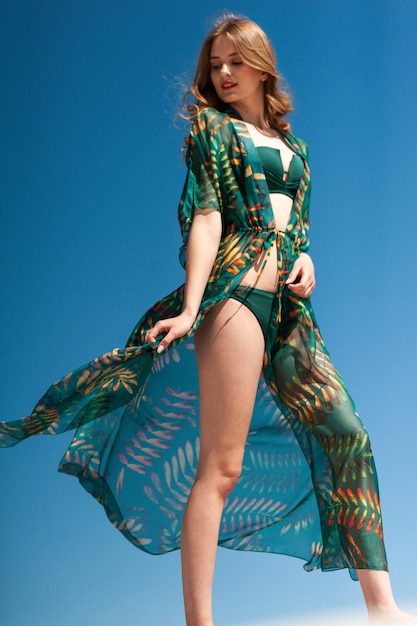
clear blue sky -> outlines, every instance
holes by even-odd
[[[417,491],[415,473],[417,437],[416,380],[416,330],[417,287],[415,253],[417,215],[414,185],[416,179],[417,7],[415,0],[300,0],[221,3],[211,0],[153,3],[140,0],[0,0],[1,109],[0,126],[2,159],[0,193],[2,220],[0,248],[1,275],[2,419],[15,419],[28,413],[51,382],[79,365],[124,342],[144,309],[183,281],[176,254],[180,243],[176,212],[184,175],[180,152],[184,131],[172,125],[179,99],[178,76],[192,74],[197,53],[212,16],[226,8],[246,14],[264,27],[277,49],[279,64],[295,96],[294,131],[309,143],[313,173],[311,249],[319,281],[313,301],[325,339],[370,432],[379,469],[387,543],[394,588],[402,603],[417,601],[416,560]],[[0,622],[5,626],[175,626],[183,624],[178,553],[159,557],[148,556],[132,546],[109,524],[101,508],[72,478],[55,472],[70,436],[38,437],[1,453],[1,545]],[[230,626],[346,606],[363,610],[359,585],[350,581],[347,572],[305,574],[299,561],[268,555],[241,554],[220,549],[215,586],[216,626]]]

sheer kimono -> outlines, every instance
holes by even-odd
[[[137,547],[154,555],[180,548],[182,516],[195,475],[199,452],[199,394],[193,335],[210,310],[228,297],[260,254],[276,246],[279,283],[265,346],[264,366],[245,449],[242,476],[225,502],[218,543],[226,548],[288,554],[305,560],[305,570],[348,568],[355,579],[355,569],[387,569],[382,533],[377,480],[369,439],[341,379],[332,364],[321,337],[310,302],[290,293],[284,282],[299,252],[308,250],[310,174],[305,143],[289,134],[284,137],[305,164],[285,234],[276,230],[267,185],[257,151],[246,128],[235,112],[224,113],[208,108],[200,111],[193,121],[186,154],[187,175],[179,207],[179,219],[183,240],[180,259],[185,268],[187,243],[194,212],[210,208],[222,213],[222,238],[195,324],[186,336],[173,342],[166,352],[157,355],[154,344],[146,344],[145,334],[158,320],[180,314],[183,303],[183,285],[162,299],[142,316],[124,348],[110,351],[55,382],[40,400],[31,415],[21,420],[0,423],[0,445],[9,447],[30,436],[41,433],[56,434],[75,428],[74,436],[59,466],[59,470],[77,477],[84,488],[102,504],[111,523]]]

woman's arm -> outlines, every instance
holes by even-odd
[[[190,330],[196,318],[203,296],[218,250],[222,231],[221,214],[215,210],[195,210],[187,247],[187,255],[186,276],[183,311],[179,316],[158,321],[155,325],[147,334],[146,338],[147,342],[156,341],[159,334],[166,333],[156,349],[159,354],[166,349],[173,340],[183,336]]]
[[[195,320],[219,247],[222,229],[221,215],[218,211],[212,210],[200,210],[195,212],[187,248],[187,258],[185,292],[184,299],[183,313],[187,314]]]

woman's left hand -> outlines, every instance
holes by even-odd
[[[310,256],[306,253],[302,252],[295,262],[287,280],[286,284],[290,290],[300,297],[305,298],[309,297],[314,289],[316,284],[315,279],[314,265]]]

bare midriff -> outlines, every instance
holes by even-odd
[[[258,258],[242,278],[241,284],[254,287],[258,289],[275,292],[278,284],[277,265],[277,250],[275,245],[266,252],[261,253]],[[251,124],[246,123],[248,130],[254,142],[255,146],[268,146],[280,150],[282,162],[285,170],[288,171],[289,164],[294,153],[284,141],[279,136],[275,130],[269,129],[264,132],[260,131]],[[281,193],[270,193],[270,199],[273,212],[276,230],[284,232],[286,230],[290,216],[293,203],[293,199],[286,195]],[[266,259],[266,264],[262,272],[260,271]]]

